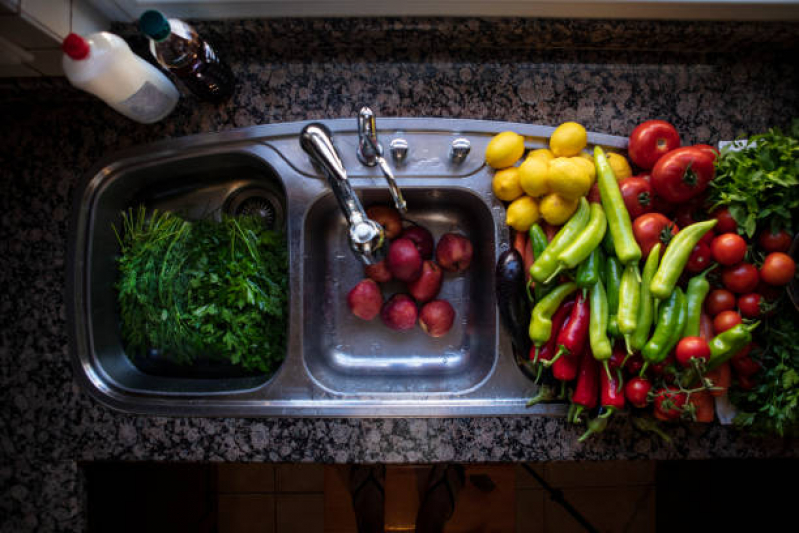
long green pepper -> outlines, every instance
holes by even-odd
[[[577,290],[577,285],[573,282],[569,282],[557,286],[536,304],[531,315],[531,320],[528,333],[531,340],[536,346],[540,346],[548,341],[552,333],[552,316],[561,304],[565,298]]]
[[[536,223],[531,226],[528,233],[535,260],[537,261],[542,255],[548,244],[548,240],[544,231],[539,224]],[[544,296],[551,290],[551,286],[546,286],[541,283],[535,283],[534,293],[535,297],[535,301],[539,301]]]
[[[601,147],[597,146],[594,149],[594,159],[596,167],[597,181],[601,197],[601,201],[606,215],[616,254],[623,263],[638,262],[642,256],[641,250],[634,236],[632,229],[632,221],[624,203],[616,177]]]
[[[680,315],[683,311],[684,307],[684,297],[681,289],[676,288],[673,292],[660,306],[658,323],[652,336],[642,349],[641,353],[645,363],[641,371],[642,376],[649,364],[657,364],[663,361],[668,355],[668,348],[680,322]]]
[[[587,201],[584,197],[580,199],[579,207],[575,213],[569,220],[558,232],[543,252],[540,257],[536,257],[536,259],[530,270],[531,275],[534,280],[539,283],[548,281],[553,275],[558,267],[558,256],[580,233],[585,227],[588,222],[590,214],[590,209]]]
[[[658,267],[659,261],[661,244],[657,243],[652,249],[645,263],[642,275],[640,304],[637,323],[635,331],[630,338],[630,347],[635,351],[641,350],[648,340],[654,317],[654,300],[651,296],[649,286],[654,275]]]
[[[666,249],[659,267],[650,285],[650,289],[653,296],[659,299],[664,299],[669,297],[673,290],[679,277],[682,273],[693,249],[702,237],[716,225],[717,219],[711,219],[706,221],[694,223],[684,228],[671,240]]]
[[[608,307],[608,326],[607,331],[612,337],[617,338],[621,336],[618,325],[619,293],[623,268],[619,259],[614,256],[608,256],[605,267],[605,283],[607,295]]]
[[[608,302],[606,293],[603,282],[600,280],[591,288],[589,304],[590,306],[589,329],[589,342],[594,358],[599,361],[608,361],[612,355],[612,347],[607,334],[608,316]]]
[[[637,263],[631,261],[624,269],[621,279],[619,291],[619,304],[617,316],[619,331],[624,337],[628,354],[632,354],[631,339],[632,334],[636,331],[641,301],[641,277]]]
[[[710,284],[706,277],[708,272],[714,269],[716,264],[699,275],[692,277],[689,282],[686,291],[686,295],[687,317],[684,332],[684,336],[699,336],[701,316],[704,301],[710,289]]]
[[[588,290],[597,282],[603,279],[604,261],[605,261],[604,254],[601,247],[596,247],[591,253],[586,260],[581,263],[578,267],[575,279],[578,287],[584,290]]]
[[[711,356],[705,366],[705,371],[708,372],[715,369],[732,358],[748,344],[752,341],[752,332],[760,323],[759,321],[751,324],[739,324],[717,335],[708,343],[710,348]],[[692,386],[698,377],[695,369],[689,368],[683,378],[683,383],[687,386]]]
[[[562,250],[558,256],[558,261],[559,265],[557,271],[574,268],[587,259],[590,255],[600,244],[607,230],[607,219],[601,204],[592,203],[590,206],[590,214],[588,223],[583,230],[566,248]]]

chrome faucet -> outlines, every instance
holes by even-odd
[[[382,148],[377,138],[375,115],[369,107],[362,107],[359,112],[358,117],[358,130],[359,140],[357,154],[359,161],[367,167],[379,166],[388,183],[389,189],[396,208],[401,213],[407,212],[407,205],[399,188],[396,183],[393,173],[384,157]]]
[[[312,123],[305,126],[300,135],[300,143],[302,148],[323,171],[348,222],[350,247],[364,264],[369,265],[380,262],[385,255],[385,234],[381,225],[368,218],[361,203],[350,185],[345,168],[332,142],[332,135],[328,128],[319,123]]]

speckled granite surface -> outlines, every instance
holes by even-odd
[[[218,107],[185,99],[171,116],[155,126],[136,125],[58,80],[0,81],[0,184],[0,471],[0,530],[5,531],[81,530],[84,526],[80,461],[109,460],[393,462],[564,460],[623,458],[687,458],[798,456],[796,444],[774,439],[757,439],[717,426],[683,425],[670,430],[675,442],[667,445],[635,431],[627,421],[617,421],[599,439],[577,445],[578,430],[557,419],[533,418],[434,419],[430,420],[198,419],[147,418],[115,413],[93,402],[74,383],[66,345],[64,275],[71,196],[81,177],[98,158],[121,148],[163,138],[282,121],[353,116],[360,103],[370,103],[381,116],[431,116],[491,119],[550,124],[576,119],[590,130],[626,136],[640,120],[657,116],[672,121],[689,141],[712,142],[786,123],[799,112],[799,74],[791,61],[799,48],[797,25],[575,21],[393,20],[238,21],[199,25],[202,32],[215,36],[241,83],[234,100]]]

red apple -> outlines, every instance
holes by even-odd
[[[358,317],[365,320],[371,320],[380,312],[383,301],[379,286],[371,279],[365,279],[360,282],[348,293],[347,302],[350,309],[353,314]]]
[[[413,241],[420,253],[423,259],[432,259],[434,248],[434,240],[432,234],[425,228],[421,226],[412,226],[403,230],[401,237],[403,238],[407,238]]]
[[[419,320],[421,328],[429,335],[433,337],[440,337],[446,334],[451,328],[453,324],[455,316],[455,312],[451,304],[444,300],[433,300],[423,306],[419,314]]]
[[[442,284],[443,274],[439,266],[432,261],[424,261],[420,277],[415,281],[408,284],[408,288],[411,295],[415,298],[418,303],[424,303],[435,298],[438,294]]]
[[[418,313],[416,305],[412,298],[406,294],[394,294],[383,306],[380,312],[381,318],[385,325],[394,330],[405,330],[412,329],[415,325],[417,319]]]
[[[399,236],[402,231],[402,222],[400,214],[395,208],[383,205],[375,205],[369,207],[366,211],[367,216],[372,220],[380,224],[383,228],[387,239],[393,239]]]
[[[452,233],[447,233],[441,237],[436,248],[436,261],[441,268],[449,272],[459,272],[465,270],[469,267],[473,253],[473,248],[471,242],[465,237],[461,235]]]
[[[381,283],[391,282],[392,276],[386,264],[385,259],[375,264],[365,266],[365,275],[376,282]]]
[[[411,239],[400,238],[393,241],[390,245],[386,261],[389,270],[394,277],[400,281],[409,282],[414,281],[421,275],[422,269],[422,257]]]

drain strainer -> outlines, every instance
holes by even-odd
[[[226,201],[224,210],[228,214],[234,216],[254,216],[262,219],[265,227],[272,229],[282,229],[284,222],[284,214],[282,205],[275,193],[269,189],[258,187],[244,187],[233,192]]]

